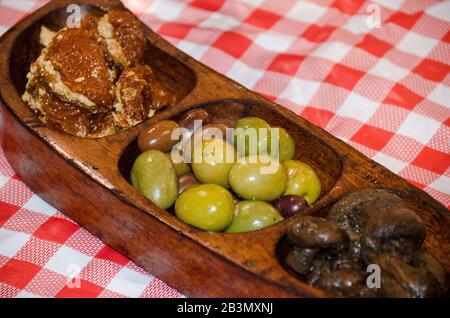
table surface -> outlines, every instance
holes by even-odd
[[[123,3],[147,25],[180,49],[209,66],[288,108],[346,142],[428,193],[446,206],[450,207],[450,74],[450,1],[384,0],[325,0],[309,1],[287,0],[197,0],[193,1],[159,0],[142,1],[130,0]],[[0,148],[0,297],[183,297],[180,293],[141,269],[36,196],[12,170]],[[48,1],[33,0],[0,0],[0,34]]]

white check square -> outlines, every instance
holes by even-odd
[[[305,1],[297,1],[293,8],[288,12],[287,17],[305,22],[312,23],[318,21],[321,16],[326,12],[327,8]]]
[[[391,171],[397,174],[398,173],[409,164],[385,154],[381,152],[379,152],[371,159],[375,161],[389,169]]]
[[[2,0],[1,2],[0,0],[1,5],[6,7],[25,12],[27,11],[31,11],[36,4],[36,1],[30,0],[19,0],[21,1],[13,0]]]
[[[7,27],[1,26],[0,27],[0,36],[4,34],[8,29]]]
[[[347,54],[351,49],[351,46],[349,46],[340,42],[326,42],[322,44],[321,44],[316,50],[312,52],[312,56],[320,57],[334,62],[338,62],[342,60]]]
[[[27,292],[24,290],[23,289],[20,293],[15,296],[15,298],[41,298],[43,297],[32,293]]]
[[[450,178],[445,176],[441,176],[438,178],[429,185],[429,187],[436,190],[444,193],[450,195]]]
[[[192,57],[196,59],[200,59],[208,49],[209,47],[204,45],[191,42],[190,41],[182,40],[176,44],[177,48],[181,50]]]
[[[291,81],[284,91],[281,93],[280,97],[283,98],[288,99],[299,105],[303,106],[307,106],[313,98],[316,93],[319,89],[321,84],[319,82],[303,80],[295,78],[291,80]]]
[[[84,267],[88,264],[92,257],[88,256],[73,249],[63,245],[58,250],[47,263],[44,267],[55,272],[68,277],[74,277],[79,274]]]
[[[156,16],[160,19],[164,21],[175,21],[184,9],[185,5],[181,2],[170,0],[157,0],[152,3],[152,5],[148,8],[147,13]]]
[[[426,13],[434,17],[450,22],[450,1],[442,1],[442,2],[434,4],[426,9]]]
[[[254,7],[258,7],[266,0],[240,0],[238,1],[243,2],[248,4]]]
[[[371,30],[368,25],[368,16],[366,15],[356,15],[351,17],[348,21],[342,28],[355,34],[363,34],[367,33]]]
[[[6,184],[10,179],[11,178],[1,175],[0,176],[0,188]]]
[[[144,291],[146,287],[153,279],[152,277],[139,273],[128,268],[124,267],[118,272],[110,282],[106,288],[112,291],[126,296],[135,298],[140,296]]]
[[[434,102],[447,107],[448,108],[450,108],[450,88],[444,85],[440,84],[435,87],[435,88],[426,98]]]
[[[276,52],[282,52],[287,51],[292,44],[296,39],[294,36],[285,35],[275,32],[269,31],[261,33],[256,37],[255,42],[262,47],[269,51]]]
[[[239,61],[237,61],[228,72],[227,75],[236,81],[248,88],[252,88],[262,76],[263,76],[264,72],[260,70],[254,69]]]
[[[51,216],[56,213],[57,210],[53,207],[48,204],[39,197],[38,196],[34,194],[23,206],[25,209],[36,212],[45,214],[49,216]]]
[[[397,10],[401,7],[405,0],[372,0],[371,2],[382,5],[383,6],[390,9]]]
[[[419,56],[423,58],[427,56],[433,49],[438,43],[438,40],[423,36],[415,32],[409,31],[403,39],[398,43],[396,47],[401,50],[405,52]]]
[[[439,128],[440,127],[440,123],[428,117],[411,112],[406,119],[402,124],[398,130],[397,133],[411,138],[416,140],[425,145],[434,135]]]
[[[0,255],[5,256],[10,258],[14,257],[17,253],[26,243],[31,235],[20,232],[11,231],[1,228],[0,229]]]
[[[367,122],[375,112],[379,106],[379,104],[364,97],[358,94],[351,92],[336,113],[341,116],[358,120],[362,122]]]
[[[379,59],[378,63],[371,69],[369,71],[370,74],[379,76],[380,77],[390,80],[394,82],[397,82],[405,78],[409,73],[409,71],[398,66],[385,59]]]
[[[200,26],[206,28],[211,28],[225,30],[229,30],[239,25],[240,21],[230,16],[228,16],[218,13],[214,13],[210,15],[209,15],[207,19],[200,23]]]

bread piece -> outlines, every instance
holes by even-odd
[[[124,69],[117,82],[115,90],[114,116],[116,124],[120,127],[125,128],[133,126],[143,121],[144,119],[153,115],[151,111],[152,97],[152,86],[154,82],[153,75],[151,68],[145,65],[138,66]]]
[[[121,10],[113,10],[99,19],[98,26],[98,32],[107,49],[108,53],[112,60],[119,64],[123,68],[136,65],[142,63],[145,47],[145,41],[144,32],[140,21],[135,18],[130,12]]]
[[[43,122],[50,126],[82,138],[97,138],[109,135],[138,124],[147,118],[152,117],[157,109],[175,102],[175,97],[157,83],[149,66],[141,64],[145,45],[145,40],[142,27],[139,21],[127,11],[114,10],[100,17],[92,15],[83,18],[80,28],[65,28],[55,32],[44,26],[41,27],[40,42],[44,48],[35,62],[31,64],[25,93],[21,97],[38,115]],[[110,50],[116,46],[117,51]]]

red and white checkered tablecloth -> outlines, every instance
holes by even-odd
[[[449,208],[450,201],[450,1],[424,0],[320,0],[312,1],[284,0],[201,0],[190,1],[174,0],[129,0],[123,2],[148,25],[176,46],[207,65],[277,102],[330,132],[427,192]],[[0,151],[0,297],[124,297],[181,297],[179,293],[141,269],[37,197],[16,175]],[[0,34],[47,1],[39,0],[0,0]],[[78,273],[80,288],[70,288],[70,277]]]

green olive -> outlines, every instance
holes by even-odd
[[[187,189],[180,195],[175,204],[175,212],[177,217],[184,222],[191,225],[204,230],[215,231],[223,231],[230,225],[233,219],[234,204],[232,194],[221,186],[214,184],[200,184]]]
[[[234,145],[238,152],[243,156],[262,154],[270,154],[271,136],[270,126],[267,122],[260,118],[254,117],[244,117],[236,122],[234,134]]]
[[[319,197],[321,192],[321,185],[320,180],[317,175],[315,171],[312,167],[307,164],[297,160],[288,160],[282,163],[287,172],[288,176],[288,180],[286,188],[284,195],[296,195],[304,197],[308,204],[310,205],[316,201]]]
[[[283,128],[278,128],[279,134],[279,161],[282,162],[293,159],[295,154],[295,142],[291,135]]]
[[[164,152],[156,150],[148,150],[137,157],[133,165],[131,172],[131,176],[132,185],[142,194],[159,207],[163,209],[166,209],[173,205],[178,195],[178,181],[175,169],[171,161]]]
[[[243,199],[270,201],[277,199],[285,190],[287,179],[287,173],[281,164],[277,161],[267,156],[250,156],[242,159],[237,163],[233,165],[229,175],[229,182],[234,192]]]
[[[191,169],[189,165],[182,161],[180,162],[173,163],[178,176],[180,176],[188,173],[191,172]]]
[[[214,138],[211,140],[204,140],[194,146],[192,158],[192,170],[196,178],[202,183],[211,183],[220,185],[224,187],[229,187],[228,177],[231,169],[236,160],[236,154],[233,147],[229,143],[222,139]]]
[[[175,169],[178,176],[182,176],[183,175],[191,172],[191,168],[190,168],[189,164],[185,163],[184,161],[174,162],[171,157],[171,153],[169,152],[165,154],[169,157],[173,164]]]
[[[249,201],[245,200],[236,204],[235,211],[235,215],[232,224],[226,229],[225,233],[239,233],[252,231],[264,228],[277,223],[284,219],[277,210],[271,205],[263,201]]]

